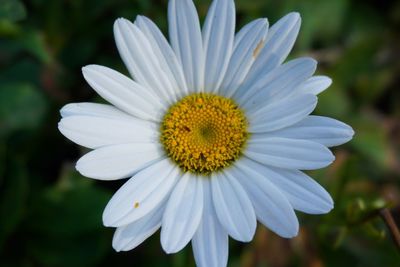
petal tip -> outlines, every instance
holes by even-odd
[[[114,25],[118,24],[126,20],[125,18],[121,17],[120,17],[115,20]]]
[[[277,234],[283,238],[289,239],[293,238],[297,236],[299,232],[299,224],[297,223],[295,227],[290,229],[287,229],[283,232],[279,232],[281,233],[276,232],[276,234]]]
[[[82,72],[84,76],[86,71],[87,73],[88,67],[90,65],[85,65],[87,66],[83,66],[81,69],[81,73]]]
[[[115,227],[113,221],[112,221],[108,211],[107,206],[106,207],[103,212],[102,217],[102,221],[104,226],[107,227]]]
[[[134,20],[134,25],[137,25],[140,29],[141,25],[143,25],[145,23],[146,17],[142,15],[137,15],[135,21]]]
[[[299,230],[297,227],[296,231],[292,232],[294,233],[289,234],[287,238],[294,238],[298,236]]]
[[[254,237],[255,233],[255,231],[253,232],[252,233],[247,235],[248,236],[244,236],[241,238],[240,239],[241,242],[248,243],[252,241]]]
[[[332,83],[332,79],[330,77],[326,76],[325,77],[327,85],[328,88]]]
[[[295,12],[291,12],[286,15],[287,18],[297,22],[301,20],[301,16],[299,12],[293,11]]]
[[[328,149],[330,153],[328,161],[329,161],[329,164],[328,165],[332,164],[335,160],[336,158],[334,154]]]
[[[75,167],[75,169],[83,176],[88,177],[85,173],[84,169],[82,165],[82,157],[76,162]]]
[[[164,240],[162,236],[161,237],[161,244],[162,248],[166,254],[172,254],[176,253],[181,249],[176,249],[175,247],[170,244],[166,244],[168,243]]]
[[[79,105],[78,103],[70,103],[65,105],[59,110],[61,111],[59,111],[62,118],[66,117],[70,114],[67,114],[76,107],[80,106]]]
[[[321,210],[316,214],[326,214],[330,212],[330,211],[334,209],[334,202],[331,196],[330,196],[328,192],[327,195],[325,199],[324,200],[324,204],[322,208],[321,206]]]
[[[354,137],[355,133],[354,129],[350,126],[348,126],[349,128],[349,139],[350,137],[349,141],[350,140]]]
[[[117,252],[121,252],[122,251],[122,247],[121,247],[116,243],[113,242],[112,245],[113,249]]]
[[[94,69],[96,65],[92,64],[88,64],[90,65],[86,65],[81,68],[82,73],[85,78],[87,77],[88,74],[89,76],[89,72]]]
[[[297,222],[292,229],[288,229],[287,234],[285,237],[286,238],[292,238],[296,237],[299,233],[299,225],[298,220]]]
[[[65,120],[64,118],[62,119],[58,122],[57,126],[60,132],[63,133],[64,128],[65,124]]]
[[[328,213],[334,209],[334,203],[332,202],[328,204],[330,205],[326,207],[328,208],[325,210],[325,213]]]
[[[115,34],[121,31],[124,23],[130,22],[130,21],[122,17],[118,18],[114,21],[113,30],[114,28],[114,34]]]
[[[104,215],[104,214],[103,212],[102,222],[103,220],[103,225],[106,227],[114,227],[112,223],[110,221],[108,217]]]
[[[318,61],[311,57],[307,57],[307,58],[313,65],[317,66],[318,62]]]

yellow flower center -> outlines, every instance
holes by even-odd
[[[164,117],[161,129],[161,141],[168,156],[178,164],[183,170],[205,175],[228,166],[240,156],[248,136],[247,129],[247,121],[241,109],[230,99],[215,95],[206,93],[199,93],[184,97],[170,108]]]

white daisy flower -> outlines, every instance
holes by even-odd
[[[114,195],[105,209],[103,216],[104,226],[117,227],[112,246],[118,251],[132,250],[161,227],[161,245],[168,254],[178,252],[191,241],[197,266],[226,266],[228,258],[228,236],[243,242],[252,241],[258,221],[282,237],[289,238],[297,236],[299,225],[294,210],[312,214],[328,213],[334,206],[329,194],[317,183],[302,171],[322,168],[332,163],[334,157],[327,147],[343,144],[352,138],[353,130],[345,124],[333,119],[310,115],[317,103],[317,95],[332,83],[326,76],[313,76],[318,62],[310,58],[300,58],[284,62],[296,39],[300,26],[300,16],[296,13],[290,13],[269,28],[267,18],[252,21],[235,34],[235,9],[233,0],[213,0],[201,31],[198,15],[192,0],[170,0],[168,11],[170,44],[150,18],[139,16],[134,23],[118,18],[113,27],[118,50],[133,79],[106,67],[92,64],[83,68],[83,75],[94,90],[112,105],[88,103],[69,104],[62,108],[59,129],[68,138],[78,144],[93,150],[78,160],[76,168],[82,175],[99,180],[113,180],[131,177]]]

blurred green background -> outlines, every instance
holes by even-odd
[[[57,129],[60,108],[68,102],[101,101],[84,81],[81,74],[81,67],[91,63],[101,64],[126,72],[113,41],[112,29],[114,20],[119,17],[134,19],[139,13],[150,17],[166,32],[167,0],[30,0],[0,0],[0,266],[46,267],[93,266],[130,266],[181,267],[194,265],[190,246],[178,254],[167,256],[161,250],[158,233],[132,252],[116,253],[111,246],[113,230],[102,226],[101,219],[102,210],[113,193],[124,181],[98,182],[80,176],[74,169],[74,163],[85,151],[62,136]],[[356,132],[355,138],[348,144],[334,149],[337,159],[331,167],[310,173],[332,194],[336,207],[329,215],[317,216],[298,214],[301,223],[300,236],[290,240],[282,239],[260,226],[253,242],[246,244],[231,241],[229,265],[234,267],[289,266],[364,266],[400,267],[400,254],[380,213],[387,208],[398,225],[400,220],[400,32],[400,1],[378,0],[303,0],[236,0],[239,27],[257,17],[268,17],[271,24],[289,11],[299,11],[303,19],[300,35],[291,57],[307,55],[319,60],[318,73],[329,75],[334,81],[330,89],[321,94],[316,113],[334,117],[352,125]],[[195,1],[203,21],[210,0]]]

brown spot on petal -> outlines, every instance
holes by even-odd
[[[253,52],[253,57],[256,58],[257,58],[260,53],[262,48],[264,47],[265,41],[266,40],[261,40],[257,45],[254,51]]]

